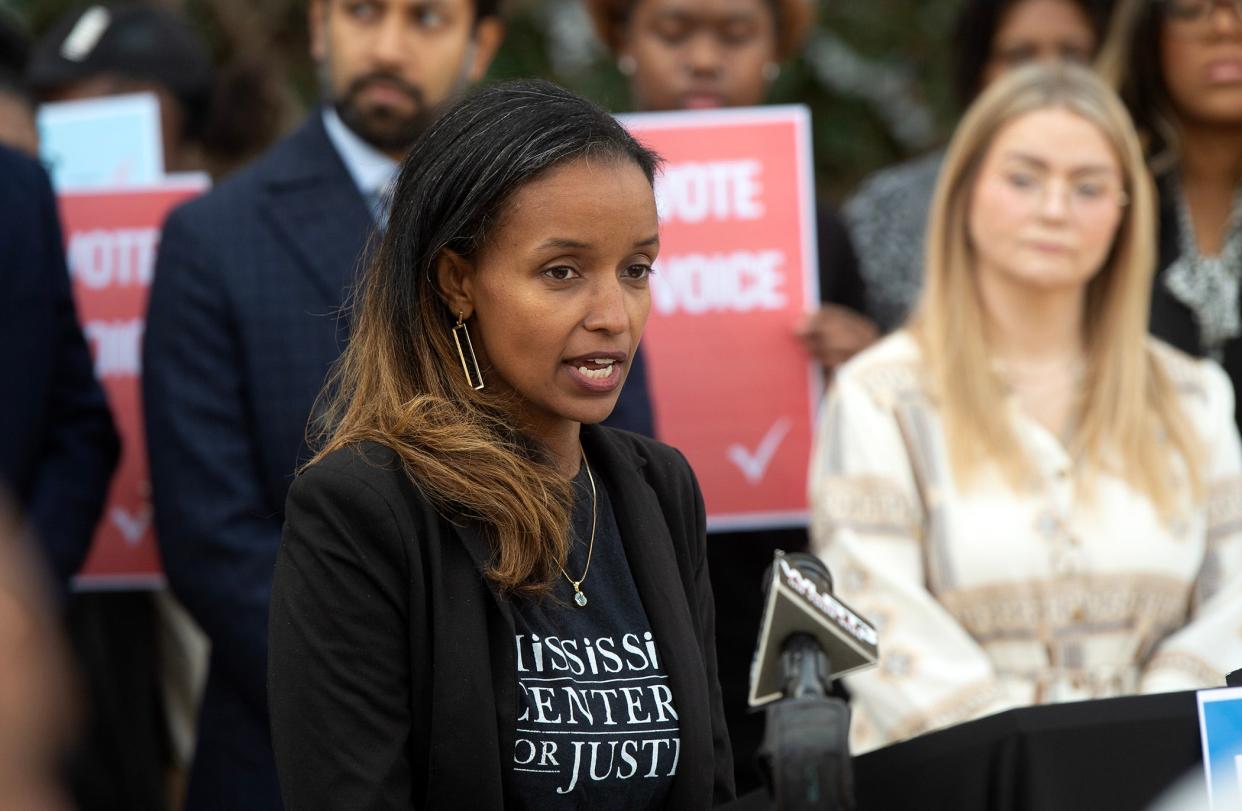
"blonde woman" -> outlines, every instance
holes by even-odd
[[[882,628],[880,667],[848,678],[856,714],[851,736],[856,752],[1013,706],[1223,684],[1226,671],[1242,666],[1242,460],[1229,381],[1214,362],[1194,360],[1145,335],[1154,255],[1155,196],[1132,125],[1117,97],[1086,69],[1026,67],[992,85],[969,110],[949,147],[930,215],[924,297],[912,323],[844,366],[823,411],[811,474],[814,547],[834,571],[840,594]]]

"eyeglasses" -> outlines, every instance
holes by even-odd
[[[1001,172],[999,178],[1015,196],[1034,209],[1044,209],[1052,195],[1057,195],[1054,199],[1075,214],[1087,214],[1128,205],[1129,199],[1119,182],[1113,179],[1071,179],[1065,180],[1039,172],[1015,170]]]
[[[1232,9],[1237,20],[1242,23],[1242,0],[1156,0],[1163,10],[1167,20],[1179,26],[1199,32],[1206,29],[1217,6],[1222,5]]]

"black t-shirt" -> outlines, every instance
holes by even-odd
[[[592,563],[580,590],[588,597],[586,606],[575,605],[572,586],[562,576],[549,597],[541,600],[514,600],[519,701],[512,778],[506,789],[506,805],[521,809],[637,809],[662,808],[677,767],[680,751],[679,724],[674,700],[650,625],[631,572],[608,496],[597,477],[596,533]],[[592,522],[591,488],[584,468],[574,481],[573,542],[565,571],[577,579],[585,569]]]

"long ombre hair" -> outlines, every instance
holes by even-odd
[[[489,536],[493,553],[486,575],[503,592],[540,595],[556,577],[568,550],[570,484],[554,467],[547,449],[516,427],[515,403],[495,394],[495,386],[476,392],[468,382],[450,332],[457,319],[438,290],[434,268],[446,250],[470,260],[479,254],[515,192],[556,166],[581,158],[632,161],[652,180],[659,158],[636,142],[611,116],[586,100],[545,81],[521,81],[494,86],[471,95],[447,112],[419,141],[401,167],[387,228],[360,284],[349,345],[333,371],[317,410],[318,452],[309,465],[334,451],[371,440],[394,450],[418,491],[446,518],[479,522]]]
[[[1184,494],[1197,499],[1201,493],[1200,461],[1204,453],[1179,405],[1173,385],[1149,349],[1147,334],[1150,293],[1156,258],[1156,197],[1133,126],[1121,102],[1100,79],[1086,69],[1064,65],[1025,67],[1003,77],[987,89],[966,113],[948,148],[932,202],[928,228],[924,294],[910,326],[928,361],[930,383],[944,415],[951,462],[957,475],[967,481],[989,461],[996,461],[1013,486],[1023,488],[1035,472],[1001,407],[1007,392],[990,361],[986,324],[968,226],[973,190],[987,152],[1001,128],[1023,115],[1048,108],[1064,109],[1091,123],[1107,140],[1120,163],[1127,201],[1106,263],[1087,284],[1083,330],[1087,357],[1084,388],[1071,453],[1086,464],[1086,484],[1102,469],[1115,473],[1151,498],[1163,516],[1170,517]],[[1180,483],[1170,463],[1170,444],[1184,462],[1189,481]]]

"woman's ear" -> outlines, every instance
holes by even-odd
[[[475,269],[469,262],[454,251],[444,249],[438,256],[435,269],[437,286],[442,297],[454,316],[460,314],[463,319],[468,319],[473,313],[474,308],[473,297],[473,287],[475,283]]]

